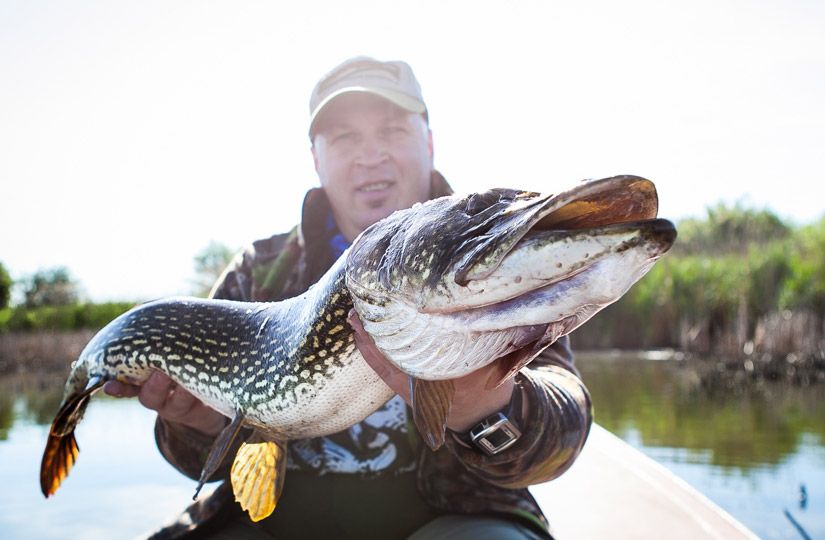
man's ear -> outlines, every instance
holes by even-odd
[[[428,143],[428,151],[430,162],[431,168],[434,168],[434,148],[432,131],[428,126],[427,131]]]

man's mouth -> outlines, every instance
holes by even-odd
[[[378,182],[374,182],[363,185],[358,188],[357,191],[362,192],[374,192],[383,190],[389,188],[393,183],[389,181],[380,181]]]

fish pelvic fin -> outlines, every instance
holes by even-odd
[[[235,499],[248,514],[252,521],[257,522],[269,516],[274,511],[283,489],[286,466],[286,442],[265,441],[256,443],[243,443],[236,454],[231,470],[230,477]]]
[[[211,448],[206,460],[199,479],[193,499],[197,499],[199,493],[203,486],[213,475],[223,462],[233,443],[240,433],[244,422],[244,418],[242,414],[236,413],[232,421],[223,429],[215,440]]]
[[[71,394],[65,398],[50,427],[48,438],[41,462],[40,477],[41,490],[44,496],[48,498],[55,493],[75,463],[79,452],[79,447],[73,432],[80,421],[93,393],[105,383],[99,376],[89,380],[86,386],[82,391]]]
[[[434,381],[418,379],[410,377],[410,393],[412,400],[413,420],[420,434],[429,448],[434,451],[438,449],[444,444],[446,425],[455,392],[453,380],[444,380]]]

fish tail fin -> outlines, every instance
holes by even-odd
[[[230,477],[236,501],[240,504],[243,510],[247,511],[251,520],[257,522],[269,516],[274,510],[283,489],[286,466],[286,442],[278,442],[266,441],[257,443],[243,443],[237,453],[231,469]]]
[[[73,392],[66,397],[52,423],[41,463],[40,476],[41,491],[47,498],[55,493],[73,466],[76,461],[79,450],[74,434],[75,428],[81,419],[91,397],[94,392],[103,385],[104,381],[97,377],[89,380],[82,392]]]
[[[47,498],[55,493],[76,461],[79,449],[72,430],[68,435],[54,435],[50,433],[46,445],[41,463],[40,480],[42,494]]]

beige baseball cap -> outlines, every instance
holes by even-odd
[[[334,99],[343,94],[353,92],[364,92],[379,96],[412,113],[425,114],[427,110],[419,84],[410,66],[403,61],[392,61],[382,62],[366,56],[358,56],[345,61],[323,76],[313,89],[310,100],[310,121],[309,136],[313,137],[316,122],[322,110]]]

